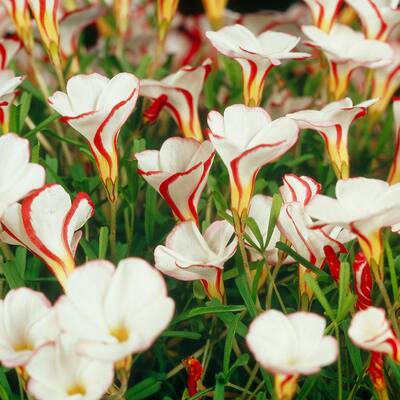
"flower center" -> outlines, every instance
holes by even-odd
[[[27,351],[33,351],[33,346],[28,340],[24,340],[17,343],[13,346],[14,350],[14,351],[18,352]]]
[[[86,390],[84,386],[80,384],[76,384],[68,388],[67,393],[70,396],[79,394],[80,395],[84,395],[86,394]]]
[[[130,334],[128,329],[123,325],[120,325],[110,330],[110,334],[116,338],[120,343],[125,342],[129,339]]]

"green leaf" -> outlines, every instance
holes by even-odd
[[[98,258],[100,259],[104,259],[106,258],[109,240],[109,229],[107,226],[103,226],[100,228],[99,235],[99,247]]]
[[[335,320],[335,316],[333,311],[328,301],[322,291],[319,285],[315,279],[311,274],[305,274],[304,278],[306,282],[313,291],[315,296],[318,300],[331,320]]]
[[[223,369],[223,373],[226,378],[227,375],[229,370],[230,362],[230,357],[232,349],[234,339],[235,339],[236,332],[240,316],[239,314],[236,314],[231,324],[228,328],[227,336],[226,336],[224,348]]]
[[[246,277],[244,274],[235,278],[235,283],[245,303],[247,309],[251,317],[253,318],[257,316],[257,310],[249,289]]]
[[[25,286],[25,282],[21,276],[17,267],[13,261],[8,261],[3,264],[3,271],[7,282],[10,288],[13,289]]]
[[[228,380],[235,370],[248,364],[250,357],[248,353],[244,353],[240,355],[239,355],[232,365],[226,377],[226,380]]]
[[[224,400],[225,388],[225,381],[224,374],[222,373],[218,373],[216,376],[216,383],[214,391],[214,395],[213,400]]]
[[[33,137],[36,133],[40,131],[47,126],[60,117],[58,113],[54,113],[48,117],[40,123],[34,128],[28,132],[24,135],[25,138],[29,138]]]
[[[175,324],[182,321],[199,316],[210,314],[214,314],[232,312],[241,312],[247,309],[242,305],[221,305],[217,306],[196,307],[186,312],[181,314],[171,322]]]
[[[157,381],[153,378],[148,378],[143,381],[127,391],[125,396],[126,400],[140,400],[148,398],[152,396],[160,391],[162,386],[161,382]],[[146,382],[146,384],[143,383]]]
[[[17,247],[15,253],[15,264],[20,276],[24,279],[26,266],[27,249],[23,247]]]
[[[389,270],[392,289],[393,296],[394,300],[397,300],[399,291],[398,286],[397,277],[394,258],[393,257],[393,253],[389,242],[387,238],[387,236],[384,240],[384,244],[385,252],[388,263]]]
[[[210,388],[205,389],[201,391],[195,395],[189,398],[188,400],[197,400],[201,398],[206,394],[214,390],[214,387],[210,387]]]
[[[23,92],[20,98],[20,105],[19,122],[19,126],[20,130],[22,130],[24,126],[25,122],[26,119],[30,110],[32,97],[32,94],[28,92]]]
[[[202,336],[200,333],[187,331],[165,331],[160,335],[163,337],[183,338],[185,339],[198,340],[202,338]]]
[[[322,278],[326,278],[329,283],[332,280],[329,274],[324,271],[323,270],[318,268],[296,252],[286,244],[280,241],[278,242],[277,242],[275,247],[280,250],[283,251],[289,255],[303,266],[308,269],[309,269],[317,275]]]
[[[250,227],[249,228],[255,237],[258,242],[258,248],[260,248],[260,249],[264,247],[264,242],[262,234],[256,222],[253,218],[249,217],[246,220],[246,227]]]
[[[149,245],[152,241],[154,236],[155,221],[156,207],[156,200],[157,192],[148,184],[146,188],[145,211],[145,217],[144,221],[145,227],[145,233],[146,241]]]
[[[273,197],[270,214],[269,218],[267,235],[265,244],[264,245],[264,251],[268,246],[270,241],[275,227],[280,213],[280,211],[282,204],[282,198],[279,193],[274,193]]]

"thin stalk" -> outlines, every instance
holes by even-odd
[[[251,374],[247,383],[246,384],[245,388],[245,392],[243,392],[241,397],[240,398],[240,399],[244,399],[246,393],[250,393],[247,391],[249,391],[256,377],[259,370],[259,365],[257,362],[256,364],[251,372]]]
[[[338,400],[342,400],[343,398],[343,389],[342,384],[343,386],[342,377],[342,364],[341,360],[340,343],[340,334],[338,325],[335,322],[335,334],[339,349],[337,357],[338,383]]]
[[[114,202],[109,201],[110,209],[110,234],[109,238],[110,242],[110,248],[112,260],[115,262],[117,261],[117,251],[116,240],[117,222],[118,200],[116,198]]]

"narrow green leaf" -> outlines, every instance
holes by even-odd
[[[145,211],[145,217],[144,221],[145,227],[145,233],[146,241],[149,245],[152,241],[154,236],[155,221],[156,205],[156,200],[157,192],[148,184],[146,188]]]
[[[58,118],[59,118],[59,114],[58,113],[54,113],[45,119],[34,128],[28,132],[24,135],[25,138],[29,138],[33,137],[36,133],[42,130],[42,129],[50,124]]]
[[[218,373],[216,376],[216,383],[214,391],[214,395],[213,400],[224,400],[225,388],[225,383],[224,374],[222,373]]]
[[[165,331],[160,335],[163,337],[170,337],[177,338],[177,337],[181,338],[194,340],[198,340],[202,338],[202,336],[200,333],[187,331]]]
[[[109,240],[109,229],[107,226],[103,226],[100,228],[99,235],[99,247],[98,258],[100,259],[104,259],[106,258]]]
[[[334,321],[335,317],[334,313],[328,301],[322,291],[319,285],[315,279],[311,274],[305,274],[304,278],[306,282],[313,291],[315,296],[318,300],[331,320]]]
[[[243,274],[235,278],[235,283],[242,297],[248,311],[251,317],[253,318],[257,316],[257,310],[254,302],[251,295],[246,278],[247,277]]]
[[[232,312],[238,312],[245,311],[246,307],[242,305],[221,305],[217,306],[212,306],[198,307],[191,309],[191,310],[181,314],[171,322],[175,324],[182,321],[199,316],[208,314],[212,314]]]
[[[25,283],[18,270],[18,269],[13,261],[8,261],[3,264],[3,269],[6,280],[10,288],[12,289],[24,286],[26,284]]]
[[[265,250],[268,246],[270,241],[275,227],[280,213],[280,211],[282,204],[282,198],[279,193],[275,193],[273,196],[270,215],[269,217],[267,235],[264,247]]]
[[[251,231],[255,237],[258,242],[258,248],[262,249],[264,246],[264,242],[262,234],[256,222],[253,218],[249,217],[246,220],[246,227],[248,227]]]
[[[236,332],[240,316],[239,314],[236,314],[231,324],[228,329],[227,335],[225,341],[224,349],[223,368],[223,373],[226,378],[227,375],[229,370],[230,362],[230,357],[232,349],[234,339],[235,339]]]
[[[391,247],[387,237],[384,240],[384,244],[385,252],[388,263],[389,270],[392,289],[393,297],[394,300],[397,300],[398,295],[399,291],[396,271],[395,264]]]
[[[20,105],[19,122],[19,126],[20,130],[22,130],[24,126],[26,118],[27,117],[30,110],[32,97],[32,94],[28,92],[23,92],[20,98]]]

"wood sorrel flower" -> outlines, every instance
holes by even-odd
[[[10,38],[8,39],[0,39],[0,70],[4,70],[8,65],[20,48],[21,44],[19,40],[17,39]]]
[[[2,0],[9,15],[13,22],[18,36],[28,53],[31,53],[33,48],[34,42],[30,13],[28,5],[28,0]]]
[[[400,183],[400,97],[396,97],[393,101],[393,111],[395,123],[395,140],[393,161],[388,178],[388,182],[391,184],[395,184]]]
[[[249,106],[257,106],[260,104],[265,80],[270,70],[275,66],[280,65],[283,60],[292,59],[303,59],[309,57],[308,53],[293,52],[293,50],[299,42],[300,38],[282,32],[268,31],[262,33],[256,37],[250,30],[241,25],[237,24],[231,26],[225,27],[216,32],[210,31],[206,32],[206,35],[216,49],[224,55],[234,59],[239,63],[242,69],[243,81],[243,89],[245,104]]]
[[[139,81],[134,75],[127,73],[120,73],[110,79],[96,73],[88,75],[77,75],[68,80],[66,93],[57,91],[48,100],[50,106],[63,116],[60,120],[67,123],[85,137],[89,144],[109,199],[112,203],[117,200],[118,156],[117,142],[120,129],[134,109],[138,97],[139,87]]]
[[[179,1],[180,0],[157,0],[157,21],[158,39],[160,43],[164,43],[168,30],[173,19],[176,13]]]
[[[76,55],[79,35],[84,28],[97,20],[105,14],[106,9],[99,4],[90,4],[66,13],[63,16],[60,20],[60,49],[62,57],[66,58],[72,55]]]
[[[311,12],[313,20],[315,26],[323,31],[328,32],[332,27],[336,19],[344,0],[304,0]]]
[[[150,97],[153,101],[152,104],[145,113],[145,117],[148,122],[154,122],[164,106],[177,123],[179,128],[185,137],[190,138],[194,138],[201,141],[203,137],[198,114],[198,103],[205,79],[211,70],[211,61],[208,59],[198,67],[184,66],[176,72],[164,78],[160,81],[145,79],[141,81],[140,96]]]
[[[354,290],[357,295],[357,299],[356,306],[357,310],[362,310],[367,308],[372,305],[371,297],[372,285],[372,279],[371,274],[370,267],[366,258],[363,252],[358,252],[355,256],[353,264]]]
[[[367,40],[362,32],[357,32],[346,26],[336,23],[328,34],[314,26],[303,26],[303,31],[311,40],[311,45],[320,49],[325,55],[328,61],[330,70],[329,81],[329,89],[332,97],[337,100],[345,96],[351,75],[356,68],[363,67],[373,69],[388,65],[392,61],[394,54],[390,45],[374,40]]]
[[[353,343],[357,346],[365,350],[386,354],[393,358],[396,362],[400,363],[400,341],[395,335],[385,315],[385,310],[380,308],[373,307],[369,307],[364,310],[358,311],[353,317],[349,329],[348,334]]]
[[[9,118],[11,106],[16,98],[18,94],[17,87],[22,83],[25,78],[24,76],[15,77],[13,71],[9,70],[0,70],[0,124],[2,129],[4,133],[9,131]]]
[[[134,154],[138,161],[138,171],[150,185],[156,189],[169,205],[174,214],[180,221],[184,221],[192,219],[198,224],[198,219],[197,208],[200,197],[207,181],[208,174],[211,167],[215,152],[210,141],[206,141],[201,143],[193,139],[187,139],[174,137],[166,140],[159,151],[153,150],[148,150]]]
[[[75,268],[74,256],[81,236],[80,229],[93,214],[94,207],[87,193],[78,193],[72,203],[69,194],[59,184],[50,184],[38,189],[23,200],[22,204],[16,203],[6,209],[1,219],[1,228],[0,239],[7,243],[14,245],[22,245],[44,261],[63,287],[65,285],[67,277]]]
[[[30,155],[29,142],[27,139],[23,139],[12,133],[10,133],[0,136],[0,219],[7,207],[27,196],[30,192],[43,186],[45,182],[45,171],[42,166],[29,162]]]
[[[261,314],[251,323],[246,339],[247,344],[251,352],[262,367],[275,376],[275,389],[278,400],[290,400],[296,392],[296,381],[300,375],[310,375],[319,372],[321,367],[331,364],[336,360],[338,349],[336,339],[330,336],[323,336],[326,323],[325,319],[315,313],[298,312],[287,315],[275,310],[268,310]]]
[[[226,221],[217,221],[210,225],[202,235],[195,223],[192,221],[187,221],[176,226],[168,236],[166,240],[165,246],[158,245],[154,252],[155,261],[155,265],[162,273],[180,280],[189,281],[200,280],[209,298],[215,298],[223,302],[225,290],[222,278],[223,266],[226,261],[233,256],[237,247],[237,241],[236,237],[231,241],[232,236],[234,231],[232,226]]]
[[[202,0],[203,5],[205,9],[207,16],[214,30],[215,29],[220,29],[223,24],[225,8],[228,0]]]
[[[326,254],[325,249],[328,245],[334,253],[341,252],[347,252],[343,244],[353,238],[348,232],[336,226],[317,229],[312,229],[308,226],[312,223],[312,219],[306,214],[305,207],[317,196],[321,189],[321,185],[311,178],[306,176],[297,176],[293,174],[286,174],[283,179],[283,185],[280,190],[283,200],[280,214],[277,222],[279,229],[296,251],[296,252],[318,268],[322,268],[326,261]],[[313,293],[306,283],[304,277],[307,270],[304,266],[299,265],[299,288],[300,296],[307,295],[309,299],[312,297]]]
[[[35,351],[44,344],[55,339],[59,333],[58,326],[56,322],[55,315],[48,300],[41,292],[37,292],[27,288],[18,288],[8,292],[4,300],[0,300],[0,362],[8,368],[25,367]]]
[[[94,400],[102,398],[102,396],[112,384],[114,375],[114,365],[110,362],[98,361],[84,356],[77,352],[75,339],[68,335],[62,334],[56,341],[45,344],[34,354],[27,366],[26,370],[29,375],[29,379],[27,387],[27,391],[38,400],[65,400],[69,399]]]
[[[209,137],[228,170],[230,179],[231,199],[231,208],[237,212],[240,218],[247,212],[257,174],[261,167],[273,161],[289,150],[296,143],[298,136],[298,127],[294,121],[285,117],[272,121],[267,112],[260,107],[248,107],[244,105],[234,105],[226,108],[223,115],[216,111],[211,111],[208,115],[208,123],[210,130]]]
[[[61,69],[60,46],[59,17],[58,13],[60,5],[60,0],[28,0],[29,5],[34,17],[43,43],[47,51],[52,62],[57,69]]]
[[[290,118],[296,121],[300,129],[311,129],[315,130],[322,136],[334,170],[338,178],[346,180],[349,176],[350,163],[348,149],[348,135],[350,126],[353,121],[366,114],[368,107],[376,103],[377,99],[369,100],[353,106],[351,98],[346,98],[342,100],[331,102],[319,111],[315,110],[305,110],[286,115]]]
[[[399,0],[345,0],[357,13],[361,20],[366,38],[385,41],[394,27],[400,23],[400,11],[398,8]]]
[[[394,60],[387,66],[375,69],[374,72],[372,82],[372,87],[371,98],[379,98],[379,101],[371,107],[370,114],[371,112],[373,121],[380,117],[387,108],[392,99],[393,96],[400,85],[400,42],[389,42],[394,52]]]
[[[166,285],[160,273],[144,260],[137,258],[128,258],[119,262],[117,269],[110,262],[103,260],[92,261],[76,269],[69,277],[65,287],[65,295],[58,300],[55,306],[56,313],[61,329],[67,333],[79,338],[76,348],[79,354],[99,360],[116,362],[124,359],[134,353],[146,351],[168,325],[174,313],[174,301],[168,297]]]
[[[378,278],[383,279],[383,269],[382,265],[383,247],[381,235],[381,228],[388,227],[400,222],[400,184],[391,185],[381,180],[359,177],[346,180],[339,180],[336,185],[336,199],[320,194],[316,195],[306,207],[306,213],[317,220],[313,227],[333,226],[341,226],[346,227],[357,236],[358,240],[371,268],[378,268]]]

